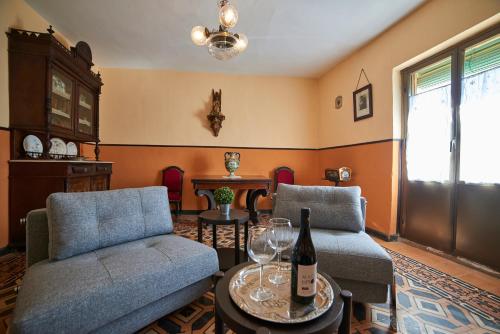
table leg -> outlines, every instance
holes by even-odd
[[[240,238],[239,229],[240,225],[238,220],[236,220],[234,225],[235,227],[235,265],[238,265],[240,262]]]
[[[214,198],[213,192],[212,190],[202,189],[196,189],[195,191],[195,195],[201,197],[205,196],[207,199],[208,206],[208,210],[215,209],[216,207],[215,199]]]
[[[251,201],[252,193],[255,191],[251,189],[249,189],[248,191],[247,189],[246,200],[246,207],[248,210],[251,206]]]
[[[215,305],[215,334],[223,334],[224,330],[224,324],[217,311],[217,307]]]
[[[352,302],[352,294],[350,291],[346,290],[342,290],[341,293],[341,297],[344,303],[343,314],[341,323],[338,332],[340,334],[350,334],[351,332],[351,324]]]
[[[268,193],[269,193],[267,189],[258,189],[252,191],[250,196],[250,200],[249,202],[250,206],[248,207],[250,216],[250,218],[256,225],[258,222],[258,217],[257,204],[259,196],[267,197]]]
[[[247,249],[248,241],[249,232],[248,227],[248,222],[247,220],[244,224],[244,251],[245,259],[248,258],[248,251]]]
[[[213,247],[215,249],[217,249],[217,231],[216,226],[217,226],[216,224],[212,224],[212,231]]]
[[[202,227],[202,223],[200,219],[198,219],[197,227],[198,229],[198,242],[202,243],[202,236],[203,232]]]

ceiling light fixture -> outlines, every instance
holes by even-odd
[[[218,4],[219,8],[219,28],[212,31],[205,27],[201,26],[194,26],[191,32],[191,38],[194,44],[201,46],[207,45],[209,53],[218,60],[227,60],[239,54],[245,50],[248,44],[248,39],[244,34],[238,33],[231,33],[228,29],[233,28],[236,24],[238,20],[238,13],[235,7],[230,4],[228,0],[220,0]]]

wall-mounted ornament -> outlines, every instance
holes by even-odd
[[[335,107],[336,109],[340,109],[342,106],[342,96],[337,96],[335,100]]]
[[[353,93],[354,120],[355,121],[371,117],[373,116],[372,95],[372,86],[363,68],[361,70],[356,87],[356,89]],[[360,80],[363,73],[368,84],[358,89]]]
[[[217,92],[212,89],[212,108],[210,112],[207,117],[210,123],[211,128],[215,137],[217,137],[222,126],[222,122],[225,120],[225,116],[221,113],[221,89]]]

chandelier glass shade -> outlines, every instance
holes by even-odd
[[[236,24],[238,20],[238,13],[235,7],[229,4],[228,0],[221,0],[219,3],[219,19],[220,25],[217,30],[209,31],[208,28],[201,26],[194,26],[191,32],[191,38],[194,44],[198,46],[207,46],[209,54],[219,60],[226,60],[230,59],[244,51],[248,44],[248,39],[244,34],[232,33],[228,29],[233,28]]]

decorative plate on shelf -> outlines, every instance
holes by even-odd
[[[70,156],[77,156],[78,152],[77,145],[73,142],[68,142],[66,145],[66,154]]]
[[[63,155],[65,155],[67,151],[65,142],[62,139],[58,138],[53,138],[49,141],[51,141],[51,147],[49,151],[49,154],[53,157]]]
[[[38,137],[34,135],[28,135],[24,138],[23,143],[23,147],[27,155],[33,158],[37,158],[40,157],[43,152],[43,147],[42,143]]]
[[[238,271],[231,279],[229,285],[229,290],[230,296],[237,306],[245,312],[257,318],[272,322],[289,324],[294,323],[300,323],[312,320],[320,316],[330,309],[335,299],[333,288],[324,276],[319,273],[317,275],[317,294],[314,303],[306,306],[296,303],[291,300],[291,293],[290,280],[291,276],[289,264],[281,264],[286,266],[284,275],[288,277],[288,282],[280,285],[275,285],[269,282],[268,278],[269,274],[273,271],[277,264],[273,262],[269,265],[264,266],[263,285],[267,288],[271,289],[273,293],[273,298],[263,302],[256,302],[250,296],[251,291],[259,286],[259,266],[256,264],[252,264]]]

